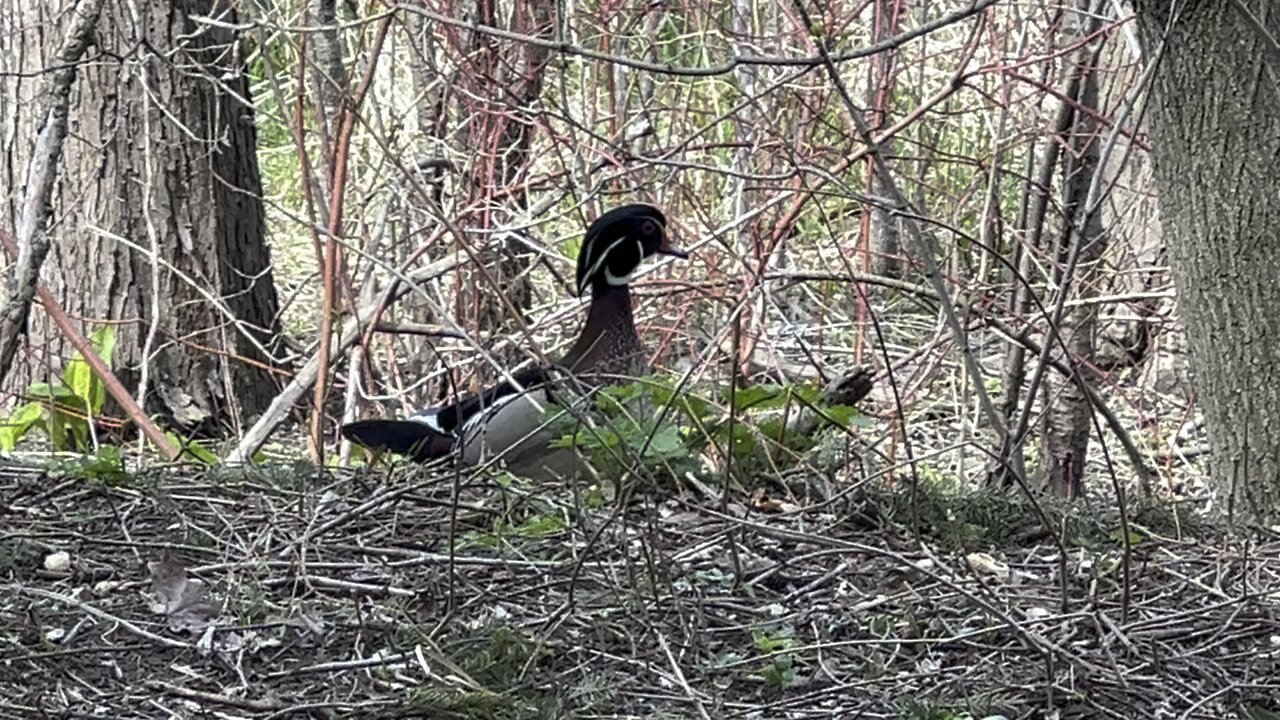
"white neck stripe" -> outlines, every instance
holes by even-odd
[[[623,242],[627,240],[627,236],[623,236],[609,245],[583,277],[582,281],[584,285],[578,289],[580,294],[585,288],[585,283],[595,276],[599,271],[610,253]]]

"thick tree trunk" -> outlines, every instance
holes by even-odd
[[[267,250],[253,111],[237,36],[228,29],[238,21],[233,5],[224,0],[107,0],[99,25],[96,60],[83,67],[70,107],[71,131],[60,171],[62,181],[54,197],[54,246],[44,277],[65,310],[89,323],[119,322],[115,364],[126,386],[136,389],[147,368],[147,409],[192,430],[216,431],[221,424],[264,409],[277,387],[264,369],[275,333],[278,304]],[[35,74],[47,64],[51,38],[73,0],[20,0],[0,11],[0,33],[9,43],[0,60],[0,70]],[[36,81],[10,74],[0,104],[4,132],[0,223],[13,223],[15,194],[31,143],[28,104]],[[33,316],[31,340],[57,358],[69,355],[55,329]],[[215,18],[218,25],[196,22],[198,16]]]
[[[1257,517],[1280,515],[1280,285],[1280,84],[1280,59],[1254,23],[1259,19],[1273,38],[1280,35],[1280,17],[1267,1],[1247,0],[1240,2],[1139,0],[1135,3],[1147,62],[1158,62],[1150,97],[1154,164],[1164,231],[1181,314],[1188,331],[1191,366],[1213,451],[1211,469],[1236,506]]]

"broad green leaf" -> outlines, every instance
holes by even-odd
[[[106,325],[97,332],[93,340],[94,349],[109,369],[114,367],[113,358],[117,337],[114,326]],[[105,385],[96,374],[92,378],[89,398],[94,415],[100,414],[105,405],[106,397]]]
[[[65,429],[67,415],[54,409],[50,414],[46,427],[47,428],[51,444],[56,451],[65,451],[69,449]]]
[[[646,452],[646,459],[666,460],[679,458],[688,454],[681,439],[678,428],[669,424],[665,424],[654,434]]]
[[[70,389],[63,385],[51,386],[46,383],[34,383],[26,389],[26,395],[33,398],[49,399],[61,402],[66,402],[74,400],[76,396]]]
[[[87,362],[78,357],[69,362],[64,370],[62,379],[64,384],[76,397],[83,398],[87,403],[91,401],[91,394],[93,378],[93,374]]]
[[[655,394],[655,403],[661,406],[670,404],[675,412],[689,418],[704,422],[721,414],[721,410],[704,398],[689,394],[683,394],[672,401],[673,392],[665,390]]]
[[[91,337],[91,345],[98,356],[103,359],[109,369],[113,366],[113,356],[117,340],[115,326],[111,325],[106,325],[93,333]]]
[[[31,428],[41,421],[45,411],[44,405],[34,402],[29,402],[15,409],[0,427],[0,450],[7,452],[12,451]]]
[[[858,427],[863,428],[870,427],[873,422],[871,419],[861,415],[855,406],[844,405],[837,405],[824,408],[823,411],[832,421],[843,427]]]
[[[65,413],[58,413],[63,419],[66,435],[67,446],[65,449],[82,452],[87,451],[91,448],[91,437],[89,425],[87,420],[78,416]]]
[[[105,387],[83,356],[79,355],[69,362],[63,373],[64,383],[74,395],[84,400],[86,406],[96,414],[100,412],[105,404]],[[114,326],[109,325],[101,327],[91,335],[90,342],[92,350],[108,367],[112,367],[112,358],[116,344],[116,334]]]
[[[750,409],[763,410],[780,408],[786,400],[786,394],[780,386],[769,384],[739,388],[733,395],[733,403],[736,409],[740,411]],[[726,403],[730,398],[730,392],[726,388],[725,393]]]
[[[810,404],[819,404],[822,397],[822,388],[815,384],[811,383],[801,383],[790,387],[789,390],[795,396]]]
[[[742,422],[733,423],[731,449],[735,457],[745,457],[754,452],[757,446],[757,441],[752,429]],[[730,439],[730,429],[727,422],[718,427],[715,433],[716,439],[722,443]]]

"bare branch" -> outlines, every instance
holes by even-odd
[[[75,9],[73,19],[55,56],[58,67],[45,76],[41,96],[35,148],[27,168],[25,193],[17,235],[18,254],[4,296],[0,301],[0,383],[4,380],[12,364],[19,336],[24,334],[30,306],[35,296],[41,268],[50,248],[50,239],[44,230],[52,211],[50,205],[67,129],[71,89],[77,75],[78,63],[88,47],[104,0],[80,0]]]

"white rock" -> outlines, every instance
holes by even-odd
[[[70,567],[70,555],[65,551],[57,551],[49,555],[44,558],[44,569],[55,572],[66,572]]]

